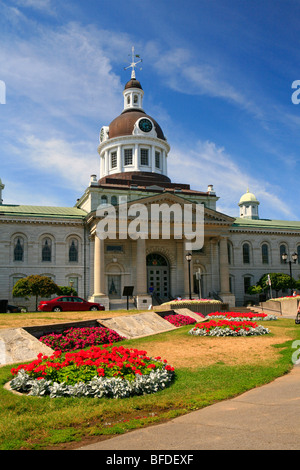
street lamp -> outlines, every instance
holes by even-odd
[[[295,264],[298,258],[298,255],[295,251],[291,256],[292,260],[287,261],[288,256],[287,253],[283,253],[282,255],[282,259],[286,264],[287,262],[289,263],[290,275],[290,280],[291,296],[293,292],[292,285],[292,262]]]
[[[190,301],[192,299],[191,294],[191,280],[190,267],[190,263],[192,259],[192,257],[191,253],[187,253],[186,255],[186,259],[188,263],[189,277],[189,297]]]

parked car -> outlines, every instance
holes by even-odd
[[[105,307],[101,304],[97,303],[89,302],[79,297],[75,296],[61,296],[48,301],[41,301],[38,306],[38,311],[44,311],[48,312],[51,311],[55,312],[64,311],[78,311],[101,310],[105,310]]]
[[[10,305],[8,303],[6,310],[7,313],[19,313],[21,312],[21,308],[16,306]]]

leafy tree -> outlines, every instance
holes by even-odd
[[[36,302],[36,311],[37,309],[38,301],[38,297],[48,297],[54,294],[58,294],[59,288],[50,278],[46,276],[36,275],[31,275],[27,277],[20,279],[15,285],[11,294],[15,297],[23,297],[27,299],[31,297],[31,296],[35,296]]]
[[[272,290],[276,290],[275,291],[277,295],[280,290],[288,289],[292,289],[297,286],[296,285],[296,281],[287,274],[279,273],[270,273],[271,285]],[[264,274],[259,280],[256,285],[256,286],[260,286],[263,290],[265,290],[269,289],[269,285],[267,283],[268,278],[268,274]]]
[[[76,290],[73,288],[69,286],[59,286],[59,290],[58,295],[65,295],[72,296],[76,296],[78,295]]]
[[[253,295],[262,293],[262,287],[257,285],[253,285],[255,286],[250,286],[247,291],[247,294]]]

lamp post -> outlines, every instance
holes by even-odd
[[[190,263],[192,259],[192,257],[191,253],[187,253],[186,255],[186,259],[188,263],[189,282],[189,297],[190,301],[192,299],[191,294],[191,280],[190,267]]]
[[[290,276],[290,280],[291,296],[293,292],[292,283],[292,263],[294,263],[295,264],[298,258],[298,255],[295,251],[291,256],[292,260],[287,261],[288,256],[287,253],[283,253],[282,256],[282,260],[286,263],[288,262],[289,264]]]

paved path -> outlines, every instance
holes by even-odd
[[[175,419],[169,422],[130,432],[108,440],[80,448],[79,450],[202,450],[300,450],[300,364],[297,364],[290,373],[273,381],[269,384],[249,391],[235,398],[218,403]]]

